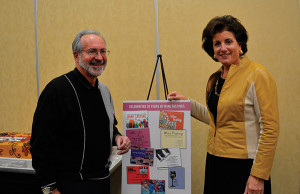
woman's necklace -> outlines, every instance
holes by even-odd
[[[223,79],[224,80],[224,78],[222,78],[221,74],[220,76],[221,77],[217,79],[215,87],[215,95],[219,96],[221,94],[217,92],[218,85],[219,81],[219,79]],[[222,82],[221,83],[222,85]],[[220,92],[221,92],[221,91],[220,90]]]
[[[217,88],[219,79],[217,79],[215,87],[215,95],[219,96],[221,94],[219,93],[218,95],[217,90]]]

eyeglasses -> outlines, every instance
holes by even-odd
[[[96,57],[98,54],[100,51],[101,56],[108,56],[110,52],[110,51],[105,49],[101,50],[98,52],[98,50],[96,49],[87,49],[89,50],[85,50],[85,51],[88,55],[92,57]]]

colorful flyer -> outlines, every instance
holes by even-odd
[[[126,127],[129,128],[148,128],[148,118],[147,111],[129,111],[131,112],[126,112]]]
[[[186,148],[186,130],[161,130],[161,148]]]
[[[171,167],[169,168],[168,169],[168,188],[173,189],[185,189],[185,171],[184,167]]]
[[[149,179],[149,167],[147,166],[127,166],[127,184],[141,184],[141,180],[144,179]]]
[[[142,180],[141,183],[141,194],[155,194],[153,193],[161,194],[165,194],[165,180],[153,180],[150,179],[146,180]]]
[[[144,165],[153,166],[154,148],[140,147],[131,147],[131,153],[130,162],[131,164]]]
[[[140,147],[151,147],[150,144],[149,128],[145,128],[143,129],[127,129],[126,132],[126,136],[130,139],[131,143],[131,146]]]
[[[178,148],[164,148],[162,149],[157,149],[155,150],[156,160],[157,158],[156,162],[157,168],[165,168],[178,166],[182,166],[181,160],[180,149]]]
[[[159,128],[166,129],[171,129],[176,130],[174,129],[180,130],[184,129],[183,128],[184,112],[180,112],[164,111],[160,111],[159,122]]]

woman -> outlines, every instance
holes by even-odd
[[[227,15],[213,18],[207,25],[203,32],[202,39],[203,42],[202,47],[212,59],[221,63],[222,67],[216,72],[211,75],[207,83],[206,96],[206,101],[207,107],[191,99],[191,112],[192,116],[205,123],[209,124],[209,132],[207,150],[204,193],[228,193],[232,194],[251,193],[271,193],[270,173],[274,157],[279,131],[279,122],[276,84],[273,78],[263,66],[250,60],[244,56],[247,51],[247,32],[243,25],[233,16]],[[175,91],[168,95],[168,100],[182,100],[188,98]]]

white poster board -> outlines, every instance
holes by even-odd
[[[191,194],[191,124],[190,101],[186,100],[178,101],[170,101],[156,100],[154,101],[123,101],[123,135],[131,136],[132,146],[129,152],[122,156],[122,194],[147,194],[152,192],[152,194]]]

